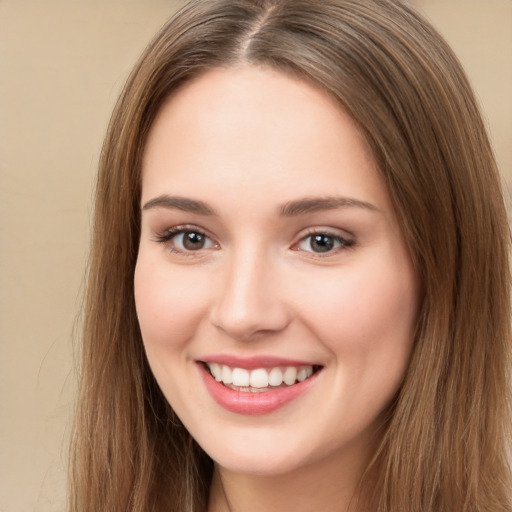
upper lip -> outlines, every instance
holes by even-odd
[[[204,363],[215,363],[228,366],[232,368],[254,369],[261,368],[267,368],[291,366],[321,366],[314,362],[267,355],[244,357],[226,354],[212,354],[199,359],[197,360]]]

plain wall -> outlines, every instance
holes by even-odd
[[[113,104],[134,61],[153,34],[175,9],[176,1],[0,0],[0,445],[0,512],[51,512],[64,510],[67,449],[76,384],[73,356],[87,254],[95,171],[102,140]],[[512,0],[415,0],[418,5],[448,39],[465,66],[486,114],[498,160],[508,182],[512,184]]]

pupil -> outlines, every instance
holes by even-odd
[[[190,232],[185,234],[183,240],[183,244],[186,249],[193,250],[197,250],[203,248],[204,244],[204,236],[199,233]]]
[[[332,237],[325,235],[313,235],[311,242],[311,248],[316,252],[327,252],[333,249],[334,245],[334,241]]]

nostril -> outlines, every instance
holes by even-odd
[[[270,335],[274,333],[281,332],[290,324],[290,317],[282,305],[271,299],[266,303],[263,302],[259,304],[255,301],[251,304],[245,304],[241,303],[235,304],[221,304],[217,309],[212,311],[211,322],[215,328],[223,332],[231,338],[242,341],[249,341],[260,338],[264,335]]]

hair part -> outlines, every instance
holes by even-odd
[[[96,193],[96,206],[86,303],[80,393],[73,442],[69,511],[177,511],[198,512],[206,510],[212,463],[187,432],[157,386],[146,360],[135,311],[133,281],[140,231],[141,162],[148,133],[164,101],[186,83],[212,69],[245,64],[270,67],[309,82],[329,92],[352,117],[366,139],[389,190],[423,292],[413,355],[402,385],[387,414],[378,449],[361,484],[361,496],[374,511],[443,512],[507,512],[512,510],[510,457],[511,422],[510,370],[511,364],[509,238],[507,218],[494,157],[476,101],[460,64],[440,35],[410,7],[398,0],[196,0],[186,6],[164,26],[147,48],[129,78],[114,111],[102,151]]]

